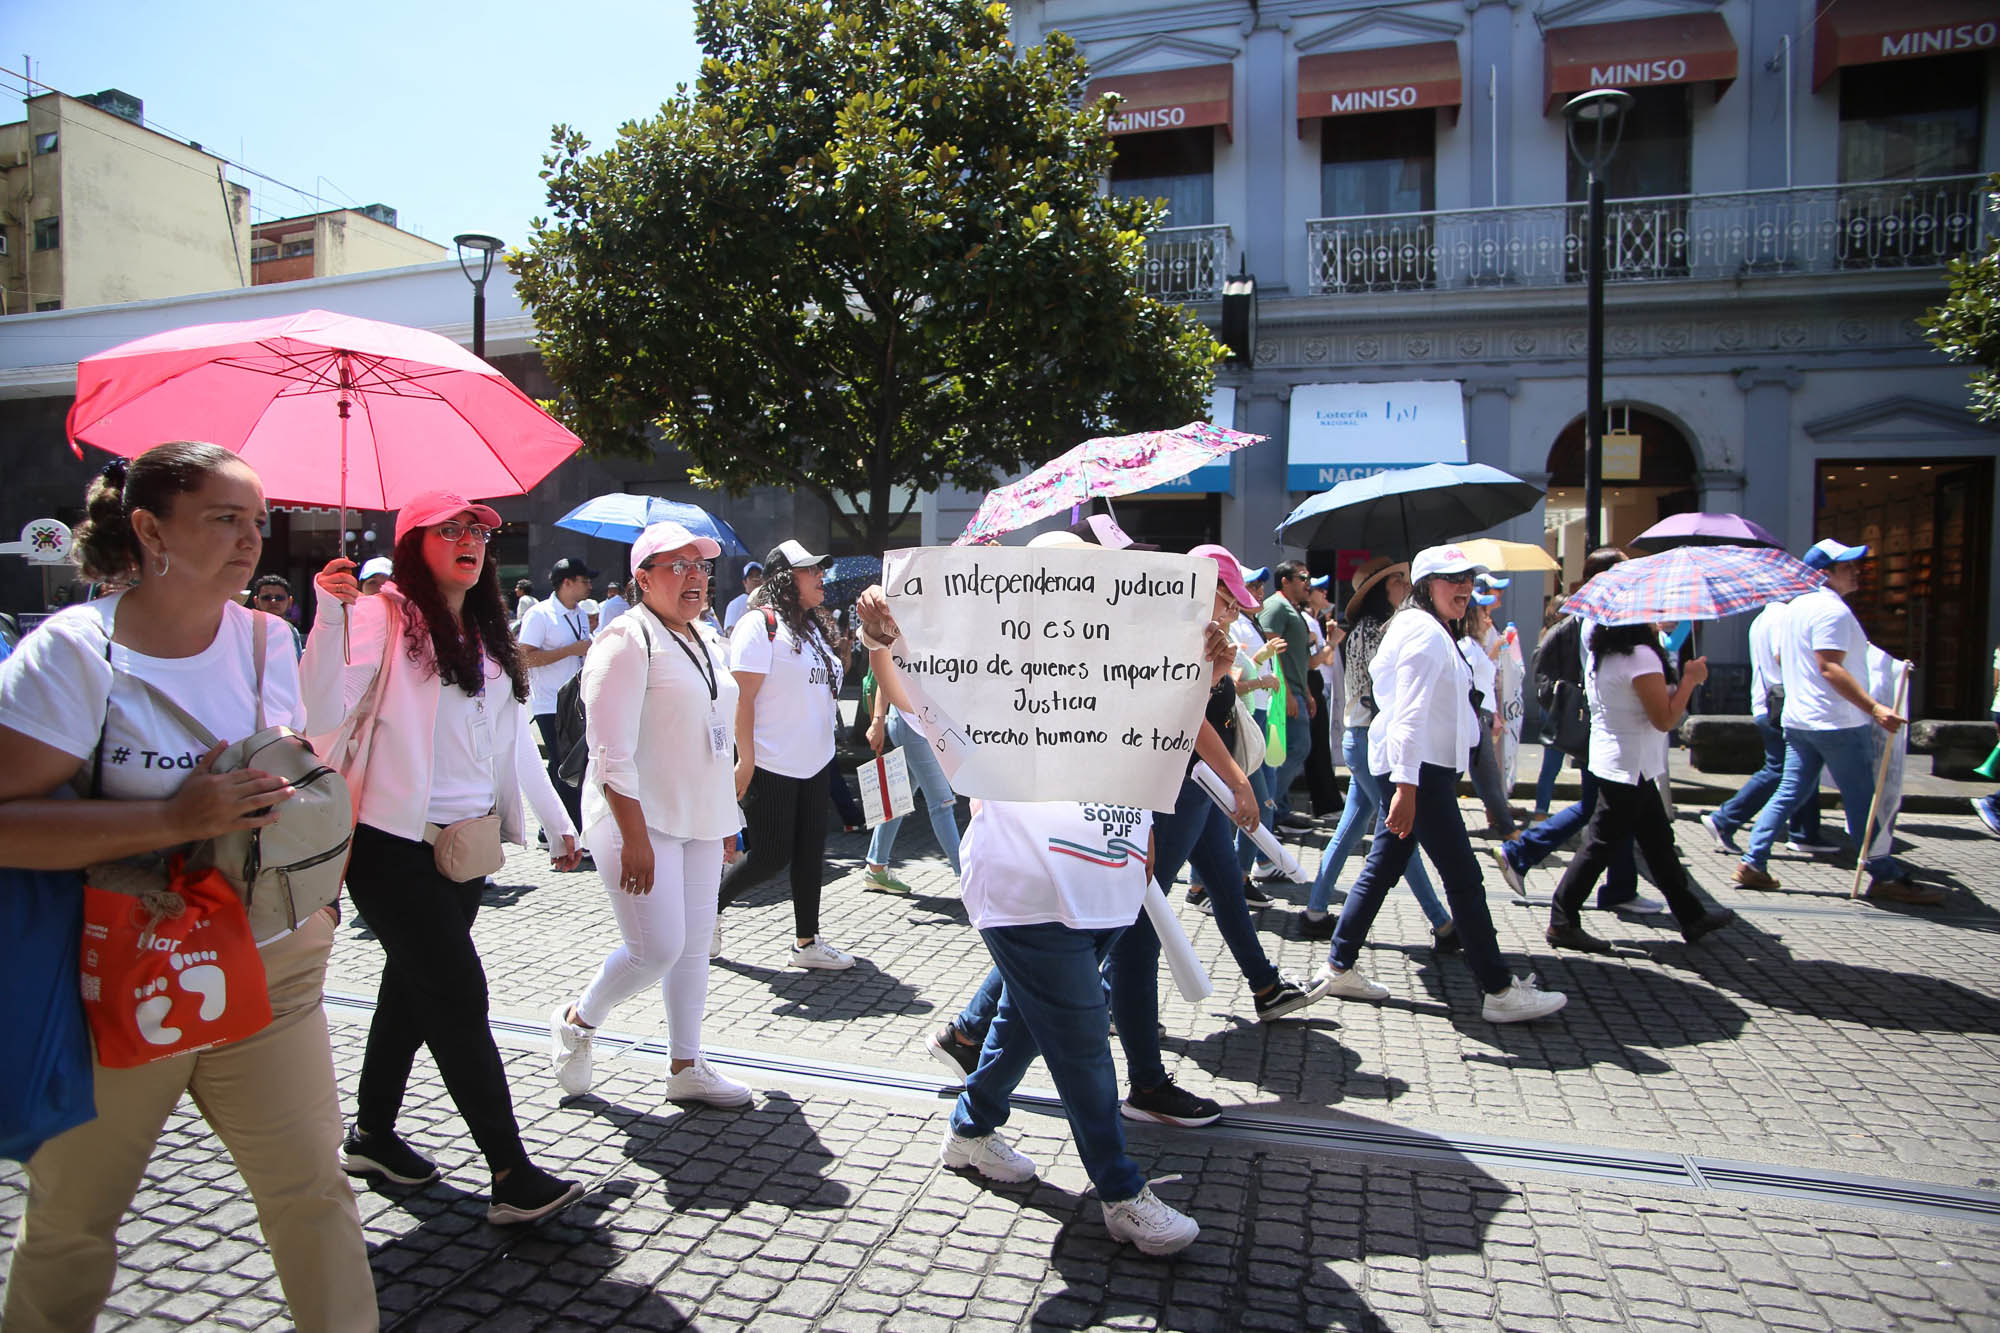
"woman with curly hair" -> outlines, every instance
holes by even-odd
[[[788,963],[801,969],[846,970],[856,959],[821,938],[819,917],[837,700],[843,674],[839,657],[813,613],[823,601],[823,555],[810,554],[797,540],[786,540],[765,561],[765,581],[750,611],[738,620],[730,638],[730,666],[737,683],[735,788],[744,808],[746,855],[727,870],[720,886],[720,904],[725,905],[788,867],[796,938]],[[721,931],[718,923],[714,953],[720,953]]]
[[[503,862],[502,841],[526,845],[523,792],[550,838],[555,865],[566,870],[578,863],[577,835],[535,750],[525,704],[531,694],[487,545],[500,520],[495,510],[437,490],[412,499],[396,518],[393,579],[378,596],[362,598],[351,562],[336,558],[315,579],[322,594],[301,667],[309,731],[338,731],[373,690],[373,738],[364,775],[354,775],[358,820],[347,878],[350,895],[387,955],[360,1076],[355,1120],[341,1152],[346,1171],[407,1185],[437,1177],[438,1167],[399,1138],[394,1129],[417,1049],[426,1045],[493,1176],[489,1222],[535,1222],[580,1197],[582,1187],[556,1178],[527,1160],[504,1071],[488,1025],[486,976],[470,933],[487,877]]]

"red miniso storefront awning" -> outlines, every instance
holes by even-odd
[[[2000,10],[1989,0],[1833,0],[1818,17],[1814,32],[1813,88],[1822,87],[1840,67],[2000,47]]]
[[[1091,102],[1112,91],[1120,95],[1121,103],[1110,119],[1110,134],[1119,135],[1218,125],[1233,140],[1233,66],[1223,64],[1136,74],[1114,74],[1091,80],[1086,93]]]
[[[1301,57],[1298,67],[1297,113],[1302,133],[1306,121],[1324,117],[1434,107],[1458,108],[1462,99],[1461,61],[1456,43],[1448,41],[1315,54]]]
[[[1710,12],[1553,29],[1544,34],[1547,113],[1552,113],[1569,97],[1596,88],[1632,88],[1713,81],[1719,98],[1737,75],[1740,62],[1737,47],[1723,16]]]

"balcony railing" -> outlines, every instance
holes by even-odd
[[[1984,176],[1967,175],[1906,181],[1617,200],[1607,204],[1606,280],[1616,282],[1935,267],[1982,247],[1994,227]],[[1497,287],[1548,287],[1583,280],[1587,206],[1573,203],[1312,220],[1308,224],[1309,290],[1316,294]]]
[[[1181,302],[1219,300],[1224,280],[1230,267],[1231,230],[1226,224],[1159,228],[1147,234],[1142,275],[1146,293],[1159,299]]]

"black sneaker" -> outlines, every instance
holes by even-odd
[[[1615,950],[1609,942],[1586,931],[1579,925],[1552,922],[1545,932],[1546,941],[1553,947],[1597,954],[1610,954]]]
[[[1203,912],[1213,914],[1213,904],[1209,899],[1205,886],[1195,885],[1187,889],[1185,897],[1187,902]]]
[[[580,1198],[584,1192],[582,1184],[558,1179],[531,1163],[524,1162],[510,1170],[504,1180],[495,1181],[487,1216],[489,1223],[507,1225],[535,1222],[556,1212]]]
[[[1270,905],[1274,900],[1253,881],[1246,877],[1243,889],[1246,905],[1253,907],[1261,907]]]
[[[344,1172],[352,1176],[378,1176],[399,1185],[420,1185],[435,1179],[440,1175],[436,1164],[417,1153],[393,1132],[364,1134],[351,1129],[341,1147],[341,1164]]]
[[[1271,991],[1254,997],[1257,1021],[1268,1022],[1286,1015],[1304,1007],[1312,1002],[1312,997],[1293,981],[1281,974]]]
[[[1178,1086],[1170,1076],[1154,1089],[1142,1091],[1135,1088],[1121,1106],[1121,1114],[1127,1119],[1171,1124],[1184,1127],[1198,1127],[1208,1125],[1219,1119],[1222,1113],[1220,1105],[1215,1101],[1195,1095]]]
[[[1695,944],[1707,935],[1732,923],[1737,920],[1737,913],[1725,908],[1714,908],[1706,912],[1701,918],[1681,928],[1684,939],[1688,944]]]
[[[1456,930],[1453,922],[1449,921],[1443,925],[1433,930],[1434,943],[1433,953],[1440,956],[1461,953],[1463,946],[1462,939]]]
[[[942,1065],[956,1072],[960,1078],[969,1077],[977,1068],[982,1047],[961,1042],[955,1025],[949,1023],[925,1039],[926,1050]]]
[[[1296,929],[1299,936],[1304,939],[1324,941],[1333,938],[1338,921],[1338,915],[1330,911],[1315,919],[1307,913],[1301,913],[1296,920]]]

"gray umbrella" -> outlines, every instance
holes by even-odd
[[[1361,549],[1407,556],[1428,545],[1477,533],[1528,511],[1545,496],[1542,489],[1490,465],[1434,463],[1342,482],[1304,502],[1276,528],[1281,543],[1303,547]]]

